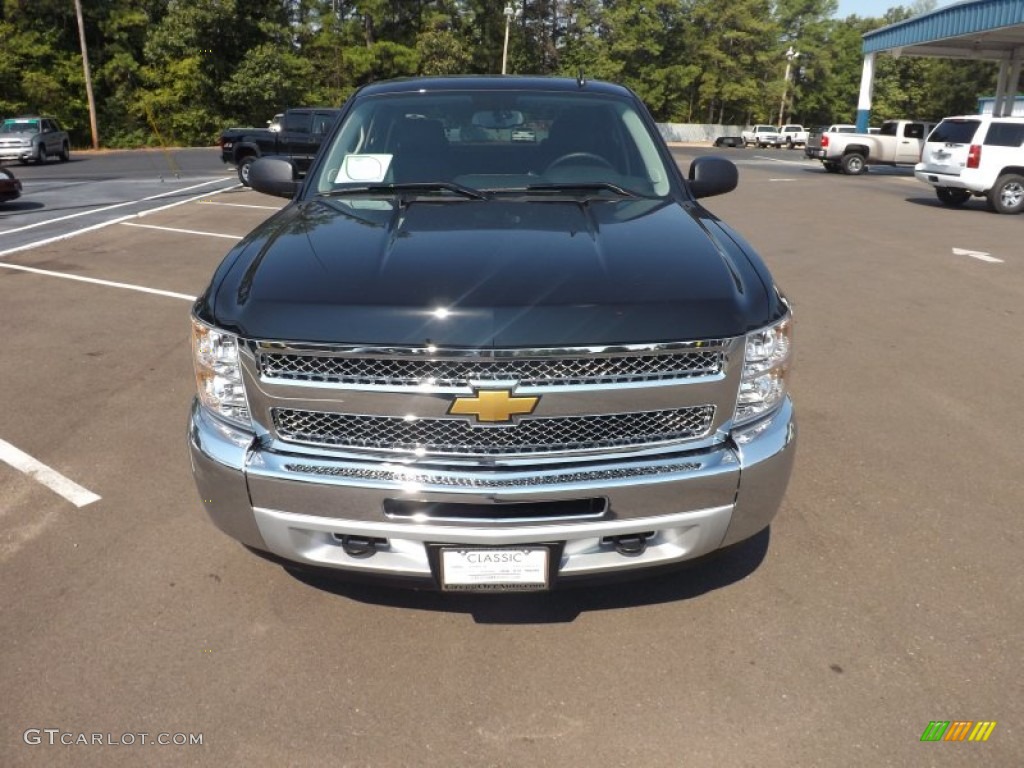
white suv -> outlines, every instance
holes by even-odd
[[[990,115],[946,117],[930,134],[922,150],[920,161],[915,167],[916,178],[935,187],[939,201],[950,206],[960,206],[972,196],[985,196],[991,209],[999,213],[1016,213],[1024,210],[1024,117],[994,117]]]

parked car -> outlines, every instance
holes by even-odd
[[[59,158],[61,162],[67,162],[70,157],[70,138],[54,117],[24,116],[4,120],[0,127],[0,160],[17,160],[23,164],[30,162],[42,163],[51,157]]]
[[[787,388],[792,323],[789,305],[754,249],[699,201],[735,188],[736,166],[719,156],[697,157],[685,179],[642,101],[626,87],[596,81],[512,76],[404,79],[367,85],[352,96],[303,181],[283,158],[260,158],[250,167],[252,189],[291,201],[231,250],[192,309],[196,389],[188,438],[199,495],[215,525],[245,544],[291,565],[448,590],[542,590],[577,579],[631,574],[701,556],[763,531],[779,508],[793,460],[796,427]],[[512,142],[512,130],[551,120],[543,142]]]
[[[935,126],[934,122],[915,120],[892,120],[884,122],[878,134],[864,133],[826,133],[822,135],[816,155],[828,172],[842,172],[848,175],[858,175],[866,171],[869,165],[915,165],[919,159],[925,138]]]
[[[972,196],[984,197],[992,211],[1005,214],[1018,213],[1024,210],[1024,117],[994,117],[990,115],[969,115],[944,118],[928,137],[914,172],[917,179],[934,187],[938,198],[944,205],[961,206]]]
[[[284,111],[278,130],[242,127],[229,128],[222,132],[219,139],[222,161],[236,166],[239,181],[244,185],[249,186],[249,169],[255,160],[264,156],[279,156],[287,158],[293,165],[300,176],[305,174],[318,150],[323,139],[333,124],[339,110],[334,108],[295,108]]]
[[[717,136],[713,144],[716,147],[744,147],[745,145],[742,136],[736,136],[725,135],[721,136]]]
[[[0,203],[14,200],[20,197],[22,190],[22,185],[9,168],[0,168]]]
[[[782,142],[789,149],[802,146],[806,146],[808,138],[808,132],[802,125],[796,124],[788,124],[783,126],[779,130],[779,135]]]
[[[763,124],[758,124],[748,130],[742,131],[741,135],[745,147],[753,144],[760,148],[769,146],[780,147],[782,140],[775,126]]]

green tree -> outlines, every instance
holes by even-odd
[[[496,73],[500,70],[505,27],[504,0],[82,0],[102,143],[123,146],[164,143],[210,144],[227,123],[260,123],[278,110],[297,103],[338,105],[358,86],[383,78],[421,74]],[[864,32],[933,8],[935,0],[919,0],[907,8],[894,8],[882,18],[833,19],[834,0],[519,0],[510,30],[509,63],[511,73],[577,75],[623,82],[640,94],[658,120],[692,122],[775,122],[782,96],[786,49],[791,44],[800,51],[788,88],[790,117],[807,124],[853,120],[858,96]],[[0,113],[42,112],[57,115],[69,128],[76,146],[89,143],[88,116],[74,7],[70,0],[0,0]],[[995,69],[991,63],[917,59],[880,54],[877,58],[874,113],[877,118],[914,115],[935,117],[974,110],[977,97],[994,89]]]
[[[772,122],[773,105],[776,109],[781,96],[782,78],[778,52],[786,47],[781,45],[782,31],[772,15],[769,0],[739,0],[723,5],[713,0],[695,0],[692,13],[693,24],[697,35],[694,52],[695,60],[701,62],[703,70],[696,82],[699,111],[694,117],[701,122],[725,123]]]
[[[284,107],[301,105],[306,101],[308,81],[314,76],[311,62],[295,53],[290,46],[267,42],[250,49],[220,89],[226,107],[239,121],[258,125]]]

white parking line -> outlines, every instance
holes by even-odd
[[[136,291],[145,293],[194,302],[197,297],[184,294],[132,284],[118,282],[47,270],[25,266],[0,262],[0,268],[8,269],[87,283]]]
[[[802,161],[798,160],[790,160],[771,157],[754,155],[753,158],[756,159],[767,160],[778,163],[790,164],[806,166],[808,163],[807,159]]]
[[[280,207],[263,205],[249,204],[218,202],[206,200],[199,200],[198,203],[208,205],[256,209],[277,211],[282,209]]]
[[[241,240],[242,236],[233,235],[186,229],[135,223],[124,221],[120,222],[125,226],[157,230],[185,234],[198,235],[214,237],[237,240]]]
[[[133,218],[142,218],[151,214],[164,211],[174,207],[192,202],[211,194],[219,194],[237,188],[240,184],[210,193],[205,193],[147,210],[113,219],[70,232],[8,249],[0,251],[0,257],[50,244],[75,237],[82,234],[126,221]],[[11,265],[0,262],[0,267],[13,267],[17,265]]]
[[[968,256],[975,259],[990,263],[1004,263],[1004,260],[993,256],[986,252],[982,252],[959,248],[952,248],[952,254],[960,256]]]
[[[100,496],[86,489],[7,442],[0,438],[0,460],[20,471],[32,477],[40,483],[80,508],[99,500]]]
[[[4,235],[16,233],[62,221],[120,208],[165,197],[223,181],[226,177],[222,177],[212,181],[208,181],[135,200],[105,206],[38,222],[11,229],[3,230],[0,235]]]

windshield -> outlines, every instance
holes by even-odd
[[[646,196],[665,196],[670,192],[669,176],[657,148],[657,142],[630,100],[582,93],[510,91],[431,91],[364,97],[347,116],[329,149],[313,188],[321,195],[377,185],[427,185],[493,193],[578,188]]]
[[[33,134],[38,133],[40,129],[40,125],[38,120],[6,120],[0,127],[0,134]]]

